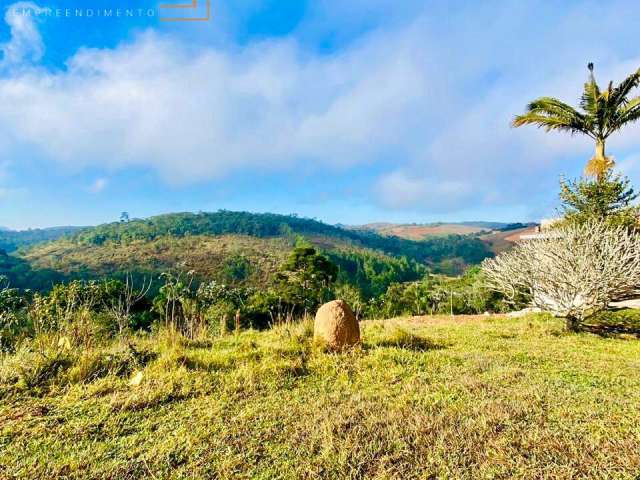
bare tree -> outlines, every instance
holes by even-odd
[[[152,285],[152,278],[147,282],[146,276],[142,281],[142,285],[137,288],[132,273],[126,273],[123,287],[117,296],[110,298],[107,306],[115,319],[120,333],[124,331],[129,324],[131,316],[131,311],[132,307],[142,300],[148,293]]]
[[[523,296],[529,299],[532,305],[566,319],[568,329],[577,330],[584,319],[607,308],[612,301],[627,299],[640,294],[640,234],[624,227],[609,227],[601,220],[554,230],[538,238],[522,241],[513,249],[483,263],[483,270],[489,287],[503,294],[512,302]]]

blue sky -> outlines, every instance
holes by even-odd
[[[510,119],[534,97],[553,94],[575,104],[586,76],[586,62],[594,61],[599,81],[619,80],[640,66],[636,35],[640,12],[634,2],[463,1],[363,0],[213,0],[213,16],[209,22],[159,22],[158,3],[152,0],[94,0],[91,9],[141,9],[155,12],[129,18],[75,17],[75,8],[86,10],[86,1],[59,0],[50,2],[3,3],[5,19],[0,25],[0,225],[14,228],[92,224],[116,220],[123,210],[139,218],[165,212],[228,209],[296,213],[333,223],[412,222],[479,220],[517,221],[537,219],[554,213],[559,175],[578,176],[592,149],[589,140],[508,127]],[[635,127],[611,141],[610,149],[623,173],[640,182],[640,137]],[[15,14],[26,9],[46,8],[63,12],[61,16]]]

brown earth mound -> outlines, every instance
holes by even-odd
[[[324,305],[319,309],[315,317],[314,332],[314,340],[324,343],[330,349],[337,350],[360,343],[360,332],[359,325],[352,310],[347,303],[341,300],[335,300]]]

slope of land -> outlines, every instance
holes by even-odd
[[[319,478],[482,478],[635,479],[640,469],[640,342],[564,332],[562,322],[545,317],[510,319],[502,317],[471,317],[363,322],[364,347],[342,354],[327,354],[312,346],[309,325],[281,327],[265,332],[248,331],[234,336],[179,342],[165,336],[134,339],[135,357],[124,343],[60,353],[57,370],[41,372],[42,357],[27,351],[0,361],[0,477],[48,479],[138,478]]]
[[[125,244],[138,240],[146,241],[165,236],[182,237],[193,235],[215,235],[232,234],[247,235],[260,238],[301,236],[310,237],[320,236],[348,242],[360,247],[381,251],[390,255],[403,256],[421,262],[435,262],[455,256],[460,257],[470,263],[476,263],[486,257],[489,252],[481,242],[469,237],[458,235],[451,235],[444,238],[431,238],[424,241],[414,241],[394,236],[385,236],[371,231],[347,229],[323,223],[313,219],[267,213],[259,214],[244,212],[219,211],[211,213],[179,213],[162,215],[145,219],[138,219],[128,222],[120,222],[102,225],[80,231],[72,238],[76,243],[101,245],[109,242]]]
[[[412,240],[422,240],[431,236],[450,235],[454,234],[459,235],[466,235],[488,231],[480,227],[467,225],[455,224],[436,224],[434,225],[395,225],[377,226],[374,230],[383,235],[391,235]]]
[[[83,229],[65,238],[32,247],[18,257],[0,259],[0,275],[5,274],[12,278],[16,286],[24,286],[23,278],[37,276],[36,272],[57,272],[67,277],[96,278],[133,271],[143,274],[179,269],[184,271],[193,270],[203,279],[219,279],[228,259],[240,257],[247,262],[250,273],[247,283],[261,286],[287,255],[299,237],[303,237],[328,254],[341,256],[351,252],[357,255],[380,259],[379,266],[407,259],[409,270],[419,271],[412,264],[447,273],[458,273],[468,265],[476,264],[493,254],[484,243],[476,238],[458,235],[431,238],[424,241],[416,241],[380,235],[374,232],[349,230],[325,224],[314,220],[282,215],[219,211],[215,213],[185,213],[164,215],[143,220],[109,224]],[[408,275],[405,280],[413,280],[415,276]],[[10,270],[3,270],[3,265],[8,265]],[[47,276],[46,284],[53,283]]]
[[[522,235],[532,234],[537,232],[537,225],[534,225],[512,230],[502,231],[494,231],[481,235],[479,238],[489,246],[493,252],[497,254],[510,249],[518,241]]]
[[[183,237],[162,236],[148,241],[137,240],[127,244],[105,243],[101,245],[79,244],[69,240],[48,243],[27,252],[23,257],[34,269],[60,272],[69,277],[95,278],[123,274],[126,270],[141,274],[177,270],[195,272],[198,278],[222,280],[221,275],[230,258],[245,258],[250,266],[245,283],[263,287],[286,258],[296,241],[285,237],[258,238],[245,235],[192,235]],[[392,261],[392,257],[361,248],[356,248],[346,242],[329,237],[315,236],[307,239],[319,248],[333,252],[353,252],[374,255],[382,260]]]
[[[494,222],[462,222],[456,223],[410,224],[376,223],[368,224],[351,228],[357,231],[371,231],[386,236],[395,236],[401,238],[418,241],[440,236],[457,235],[475,236],[485,243],[495,254],[509,249],[520,239],[520,235],[534,232],[537,225],[530,223],[525,224],[519,223],[510,224]]]
[[[21,248],[25,248],[48,241],[53,241],[74,233],[81,229],[78,227],[53,227],[54,228],[24,230],[22,231],[16,231],[0,228],[0,249],[8,252],[12,252]]]
[[[105,276],[120,275],[126,271],[153,274],[164,271],[193,271],[201,278],[218,278],[228,258],[238,256],[246,258],[251,263],[250,282],[257,285],[263,284],[269,275],[273,273],[286,257],[292,245],[283,238],[264,239],[235,235],[207,236],[198,235],[179,238],[161,237],[147,241],[136,241],[126,244],[106,243],[102,245],[80,244],[67,240],[49,243],[30,250],[23,257],[34,269],[58,271],[69,277],[97,278]]]

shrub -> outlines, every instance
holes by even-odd
[[[487,311],[500,312],[505,310],[506,306],[502,295],[489,289],[485,284],[479,269],[473,267],[465,275],[455,278],[431,275],[418,282],[397,283],[391,284],[383,296],[368,302],[365,309],[367,318],[387,318],[408,315],[445,314],[480,314]]]
[[[20,339],[29,335],[32,331],[32,325],[26,313],[26,309],[28,300],[25,295],[16,289],[9,288],[8,282],[0,276],[0,352],[13,352]]]
[[[640,235],[623,226],[611,227],[601,220],[577,225],[563,227],[541,238],[522,242],[512,250],[482,264],[489,286],[512,300],[524,295],[535,306],[567,319],[567,328],[575,331],[585,319],[607,308],[610,302],[626,298],[638,293],[640,284]]]
[[[638,217],[640,210],[632,203],[639,197],[631,186],[628,178],[617,175],[611,171],[607,171],[599,178],[595,180],[580,179],[576,181],[561,181],[560,198],[562,202],[562,211],[564,223],[570,224],[583,223],[590,221],[603,221],[612,226],[625,226],[631,228],[638,228]]]
[[[234,317],[237,309],[235,305],[228,301],[222,300],[207,308],[205,312],[205,318],[207,322],[209,332],[213,335],[225,335],[231,327],[231,321]]]

